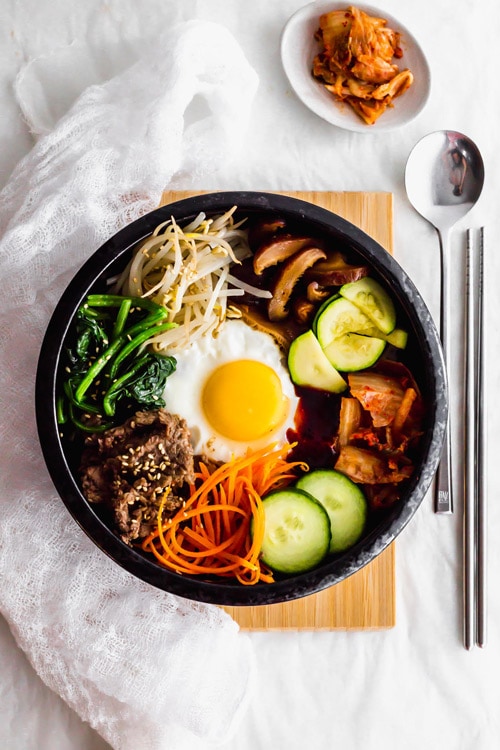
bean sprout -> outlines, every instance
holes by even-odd
[[[241,228],[244,221],[235,222],[233,215],[237,207],[233,206],[229,211],[212,219],[201,213],[182,229],[173,218],[159,225],[151,235],[139,247],[125,270],[116,281],[115,291],[127,295],[148,298],[163,306],[168,312],[168,322],[175,323],[176,327],[154,337],[148,342],[156,351],[174,353],[184,348],[202,336],[216,334],[227,318],[239,317],[239,311],[227,303],[229,298],[250,294],[263,298],[271,298],[271,293],[248,284],[229,273],[230,267],[241,262],[251,254],[245,230]]]

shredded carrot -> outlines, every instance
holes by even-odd
[[[296,478],[295,472],[298,467],[308,469],[300,462],[287,462],[286,457],[293,446],[288,444],[278,449],[273,445],[231,460],[210,473],[206,465],[201,462],[189,498],[173,516],[164,520],[163,513],[168,494],[164,494],[158,513],[156,529],[142,543],[142,549],[152,553],[161,565],[182,574],[233,577],[243,584],[273,583],[273,573],[259,560],[264,533],[264,510],[262,498],[272,490],[284,486]]]

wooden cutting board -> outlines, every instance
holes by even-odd
[[[256,630],[333,630],[376,629],[393,627],[395,623],[395,545],[394,543],[363,569],[341,582],[321,592],[290,602],[261,606],[237,607],[225,607],[226,611],[245,629]],[[393,249],[392,222],[393,202],[391,193],[287,191],[287,194],[328,209],[345,218],[362,229],[392,253]],[[197,194],[187,191],[166,191],[162,197],[161,206]]]

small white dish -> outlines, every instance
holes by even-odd
[[[320,50],[320,45],[313,36],[319,27],[319,18],[323,13],[349,8],[349,3],[338,3],[320,0],[299,9],[289,20],[283,31],[281,41],[281,57],[283,66],[288,79],[297,96],[308,108],[328,122],[340,128],[362,133],[378,133],[393,130],[409,122],[419,114],[427,102],[430,92],[430,69],[423,51],[413,35],[396,19],[384,11],[371,6],[352,4],[370,15],[385,18],[388,26],[401,34],[401,46],[404,54],[398,65],[402,69],[409,68],[414,76],[414,82],[408,90],[394,101],[393,107],[387,109],[373,125],[366,125],[347,103],[338,101],[313,77],[311,72],[313,59]]]

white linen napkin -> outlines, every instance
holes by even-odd
[[[52,310],[69,279],[92,252],[119,228],[157,205],[163,189],[181,172],[200,182],[237,154],[258,80],[230,32],[217,24],[192,21],[170,30],[139,62],[107,82],[88,87],[53,130],[42,137],[16,169],[0,197],[0,274],[3,290],[0,300],[0,407],[3,421],[0,430],[0,609],[40,677],[118,750],[178,750],[226,741],[238,724],[251,691],[254,662],[249,640],[222,609],[181,599],[136,580],[98,550],[75,523],[56,494],[45,467],[37,439],[34,406],[34,380],[40,344]],[[191,102],[203,99],[202,116],[185,118]]]

